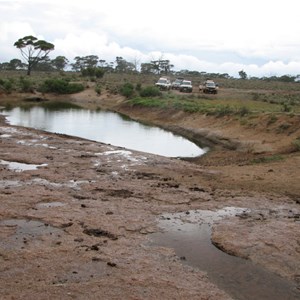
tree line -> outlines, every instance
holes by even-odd
[[[162,58],[145,63],[139,64],[139,61],[130,62],[119,56],[116,57],[115,61],[111,62],[101,59],[96,55],[76,56],[72,64],[65,56],[58,56],[53,59],[49,59],[49,53],[54,50],[55,45],[43,40],[39,40],[35,37],[30,35],[19,39],[13,45],[19,49],[24,60],[24,63],[19,59],[15,58],[7,62],[0,63],[0,70],[26,70],[28,76],[33,71],[63,71],[67,69],[77,72],[81,72],[83,76],[93,76],[101,78],[105,72],[128,73],[135,73],[161,75],[192,76],[206,76],[212,78],[232,78],[226,73],[212,73],[184,70],[174,72],[174,65],[168,60]],[[240,79],[260,79],[270,81],[274,81],[293,82],[300,77],[300,75],[296,76],[285,75],[278,77],[277,76],[258,78],[254,77],[249,78],[244,70],[238,72]]]

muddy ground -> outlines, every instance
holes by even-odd
[[[90,89],[67,99],[88,108],[104,108],[125,113],[133,118],[169,129],[198,141],[205,141],[213,150],[203,157],[189,161],[167,158],[62,135],[58,135],[7,125],[2,118],[0,129],[0,273],[1,299],[211,299],[232,299],[229,295],[212,283],[204,271],[185,265],[173,250],[151,244],[151,234],[161,230],[157,225],[160,214],[193,210],[215,210],[227,207],[249,208],[244,214],[219,221],[214,227],[212,237],[214,244],[228,253],[248,259],[289,280],[300,288],[300,170],[300,154],[292,147],[292,141],[300,136],[300,116],[281,116],[276,124],[268,124],[268,116],[262,116],[252,121],[257,125],[242,126],[238,120],[228,117],[218,118],[179,112],[169,112],[130,107],[120,96],[106,95],[98,96]],[[278,155],[282,159],[253,164],[253,160]],[[11,102],[21,100],[25,95],[10,95]],[[279,130],[287,121],[290,125],[287,131]],[[9,98],[2,95],[0,100]],[[58,99],[49,95],[50,100]]]

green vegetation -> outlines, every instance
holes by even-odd
[[[115,73],[105,72],[101,78],[94,77],[93,81],[95,92],[100,95],[105,91],[114,94],[118,93],[123,95],[127,98],[131,105],[135,105],[180,110],[191,113],[201,113],[223,117],[227,115],[234,115],[238,117],[249,117],[256,114],[265,113],[270,115],[269,125],[277,121],[277,115],[282,113],[295,114],[300,114],[300,83],[282,82],[272,82],[254,79],[241,79],[219,78],[218,82],[220,87],[218,95],[207,95],[197,90],[197,84],[203,80],[201,76],[188,77],[193,82],[194,90],[193,94],[180,93],[177,91],[172,91],[164,92],[158,91],[154,85],[157,79],[155,75]],[[0,71],[0,93],[10,93],[14,91],[21,92],[32,92],[36,90],[46,93],[53,93],[64,94],[75,93],[84,89],[84,87],[90,85],[91,78],[82,77],[82,72],[43,72],[37,71],[32,73],[31,77],[26,77],[26,71]],[[243,124],[249,123],[243,120]],[[119,64],[123,61],[119,59]]]
[[[127,98],[131,98],[133,95],[135,90],[133,84],[129,83],[125,83],[125,84],[121,86],[120,90],[120,94],[126,97]]]
[[[76,93],[80,92],[84,90],[84,86],[80,83],[71,83],[64,79],[57,78],[53,79],[49,79],[45,80],[39,88],[39,91],[43,93],[48,93],[65,94],[69,94]]]
[[[157,97],[162,95],[161,91],[157,87],[153,86],[148,86],[140,90],[140,96],[143,97]]]
[[[33,67],[46,58],[50,51],[54,50],[54,45],[50,43],[43,40],[38,40],[36,37],[32,36],[25,36],[14,43],[14,46],[18,48],[21,52],[22,57],[24,58],[27,63],[27,75],[30,75]]]
[[[52,102],[44,102],[38,105],[45,108],[49,110],[69,109],[81,109],[81,107],[73,103],[67,102],[56,101]]]
[[[262,113],[273,113],[270,117],[270,124],[276,121],[276,115],[273,114],[283,113],[282,105],[275,103],[263,102],[241,98],[235,99],[233,92],[230,97],[223,95],[217,95],[219,96],[210,95],[194,94],[190,95],[168,92],[157,96],[145,94],[145,100],[138,97],[130,99],[130,104],[134,106],[138,105],[150,107],[164,107],[170,109],[182,110],[186,112],[195,113],[197,112],[211,115],[215,115],[219,117],[223,117],[227,115],[237,115],[242,117],[253,114]],[[300,112],[300,105],[295,105],[291,108],[293,112]],[[141,92],[140,96],[144,96]]]
[[[262,163],[268,163],[273,162],[280,161],[284,159],[283,156],[279,155],[271,155],[273,156],[268,156],[257,158],[251,161],[253,164]]]
[[[300,151],[300,137],[296,139],[292,142],[292,144],[295,149],[295,151]]]

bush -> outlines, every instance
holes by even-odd
[[[125,83],[120,89],[120,94],[126,97],[127,98],[131,98],[133,96],[134,92],[134,86],[130,83]]]
[[[234,114],[235,112],[233,108],[232,108],[228,105],[223,106],[223,105],[221,106],[216,108],[214,112],[214,114],[218,117],[222,117]]]
[[[29,79],[25,78],[22,76],[21,76],[19,81],[20,87],[20,91],[23,92],[33,92],[34,88],[33,89],[33,84]]]
[[[101,87],[98,85],[95,86],[95,92],[98,94],[96,95],[101,95]]]
[[[89,76],[90,77],[102,78],[103,77],[105,72],[103,68],[97,67],[89,67],[85,69],[81,70],[82,76],[87,77]]]
[[[149,86],[144,88],[140,91],[140,96],[143,97],[152,97],[161,96],[162,93],[161,92],[158,87],[153,86]]]
[[[44,93],[49,93],[66,94],[70,94],[80,92],[84,90],[84,86],[82,84],[74,83],[70,83],[64,79],[48,79],[44,81],[44,83],[39,87],[39,91],[43,92]]]
[[[240,108],[238,112],[241,117],[242,115],[242,117],[247,115],[251,112],[250,111],[247,107],[244,106]]]
[[[141,83],[137,83],[136,85],[136,89],[135,87],[136,91],[141,91],[142,87],[142,84]]]
[[[9,80],[1,80],[0,84],[1,88],[6,92],[4,93],[8,93],[8,94],[12,92],[13,90],[13,85],[14,87],[13,80],[11,79],[7,79]]]
[[[295,151],[300,151],[300,138],[295,139],[292,143],[293,147],[294,145]]]

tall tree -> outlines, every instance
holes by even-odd
[[[57,56],[56,58],[51,61],[52,66],[59,71],[63,71],[68,64],[69,63],[68,59],[64,56]]]
[[[27,75],[30,75],[31,73],[32,68],[40,61],[47,57],[50,51],[54,50],[54,45],[48,42],[43,40],[39,40],[35,37],[30,35],[31,36],[26,36],[20,39],[14,43],[14,46],[18,48],[21,52],[22,57],[26,60],[27,66]]]
[[[241,79],[245,79],[243,80],[247,79],[247,75],[245,71],[243,70],[239,71],[238,73]]]
[[[74,57],[75,63],[71,64],[73,70],[77,71],[81,71],[88,68],[93,68],[97,67],[98,61],[99,61],[99,57],[96,55],[90,55],[82,57],[78,56]]]

